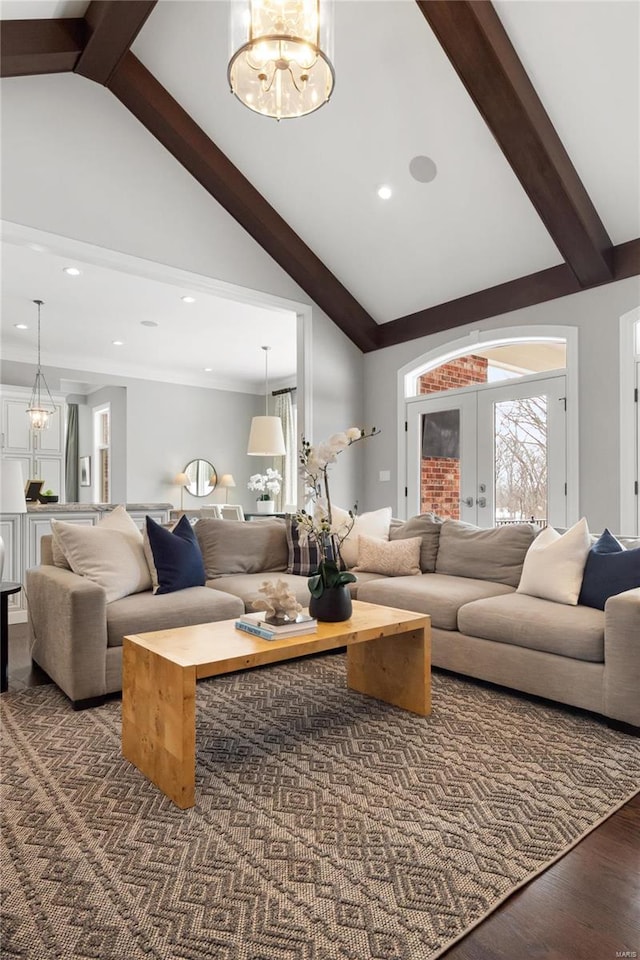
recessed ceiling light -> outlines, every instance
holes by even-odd
[[[204,369],[204,372],[212,372],[212,369],[214,368],[207,367],[202,369]]]
[[[194,297],[190,296],[182,296],[181,299],[184,303],[190,304],[196,302]]]
[[[144,320],[139,322],[143,325],[147,327],[158,327],[159,325],[160,324],[156,321],[152,320]]]
[[[391,188],[387,185],[382,185],[377,189],[377,194],[380,199],[387,200],[392,196],[392,192]]]
[[[24,330],[28,329],[28,325],[27,325],[23,323],[17,323],[13,325],[15,326],[14,327],[20,330]]]
[[[120,346],[124,345],[124,342],[119,340],[116,340],[112,341],[112,344],[116,346]]]
[[[32,251],[37,252],[46,252],[47,248],[37,243],[29,243],[28,246]]]
[[[63,272],[69,276],[75,277],[81,275],[81,271],[75,267],[67,267],[63,268]]]

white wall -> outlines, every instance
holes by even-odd
[[[4,219],[304,303],[311,302],[301,289],[106,89],[73,74],[3,79],[1,83],[2,105],[2,214]],[[363,355],[314,303],[311,335],[312,439],[319,439],[361,420]],[[336,469],[335,487],[341,502],[362,501],[361,456],[355,455]],[[127,454],[127,499],[153,499],[147,484],[153,483],[144,457],[138,457],[130,442]],[[131,392],[128,388],[129,416],[133,416]],[[247,468],[259,469],[247,459]]]
[[[368,444],[365,453],[365,495],[367,504],[375,508],[389,504],[398,509],[398,491],[396,466],[397,434],[397,375],[400,368],[432,349],[471,331],[532,324],[544,324],[574,326],[579,330],[580,484],[580,514],[586,516],[592,531],[600,531],[606,526],[618,531],[619,517],[619,317],[640,303],[640,278],[635,277],[595,289],[391,347],[365,355],[365,411],[369,421],[382,428],[383,434]],[[379,482],[379,470],[391,470],[392,483]]]

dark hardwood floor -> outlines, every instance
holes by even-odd
[[[640,960],[640,793],[589,835],[559,861],[511,897],[476,928],[446,952],[445,960],[616,960],[621,957]],[[37,667],[31,665],[25,624],[15,624],[9,628],[9,690],[16,690],[49,682],[49,678]]]

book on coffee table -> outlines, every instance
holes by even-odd
[[[291,637],[314,632],[317,627],[317,620],[306,614],[301,614],[294,620],[267,617],[263,612],[245,614],[237,620],[235,624],[236,628],[260,637],[264,639],[271,639],[291,636]]]

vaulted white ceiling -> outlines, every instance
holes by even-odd
[[[278,123],[247,110],[229,93],[226,75],[228,57],[228,4],[217,0],[159,0],[131,49],[379,324],[562,263],[562,258],[524,191],[413,0],[335,0],[335,91],[330,103],[309,117]],[[640,237],[640,4],[621,0],[496,0],[494,5],[614,244]],[[148,348],[148,332],[135,319],[149,303],[164,318],[161,327],[167,358],[175,354],[178,340],[170,341],[169,331],[183,332],[183,307],[169,317],[152,291],[145,291],[130,315],[131,369],[137,365],[136,351]],[[82,16],[88,3],[6,0],[0,5],[1,18]],[[104,278],[84,277],[92,311],[101,302],[100,326],[115,340],[123,315],[105,293]],[[29,270],[13,250],[6,306],[25,298]],[[433,158],[438,174],[431,183],[418,183],[410,176],[409,163],[418,154]],[[206,343],[194,309],[189,322],[197,344]],[[391,200],[381,201],[375,191],[383,182],[393,189]],[[3,322],[3,336],[15,349],[14,334]],[[233,353],[234,320],[224,329]],[[69,324],[70,348],[80,319]],[[268,321],[256,318],[264,336]],[[201,367],[203,350],[193,351]],[[91,83],[75,75],[74,84]],[[202,314],[217,312],[210,303]]]

